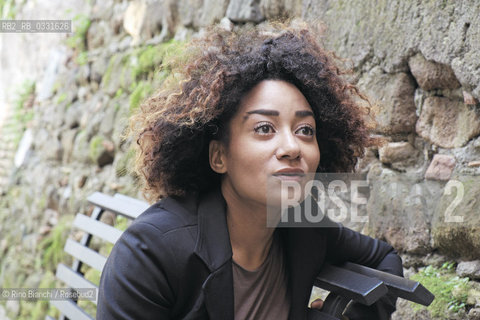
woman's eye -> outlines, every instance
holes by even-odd
[[[309,136],[313,136],[314,134],[314,129],[312,127],[308,126],[304,126],[297,130],[297,134],[298,133],[302,135]]]
[[[297,133],[306,136],[313,136],[315,134],[315,130],[312,127],[308,126],[304,126],[297,130]]]
[[[256,133],[263,134],[269,134],[274,132],[272,125],[268,124],[262,124],[260,125],[259,125],[254,129]]]

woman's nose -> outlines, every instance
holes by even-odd
[[[279,139],[279,144],[277,150],[277,154],[276,152],[277,159],[296,159],[300,157],[300,146],[294,134],[289,129],[287,133],[287,131],[281,133]]]

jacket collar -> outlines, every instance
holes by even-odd
[[[226,219],[226,204],[219,190],[215,190],[200,198],[197,211],[198,221],[198,233],[196,245],[194,250],[196,255],[207,265],[210,270],[211,274],[204,282],[202,287],[205,299],[205,305],[210,319],[215,320],[234,319],[234,298],[232,266],[230,262],[232,257],[232,252]]]
[[[232,258],[232,251],[226,218],[226,204],[220,190],[214,190],[205,195],[200,197],[197,210],[198,224],[198,232],[196,245],[194,251],[201,260],[207,265],[211,272],[218,269]]]

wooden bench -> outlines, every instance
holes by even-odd
[[[371,305],[387,294],[399,297],[427,306],[433,301],[434,296],[418,282],[413,281],[352,263],[347,263],[341,266],[326,265],[316,280],[315,285],[330,292],[324,304],[321,314],[325,319],[341,319],[343,312],[350,301],[357,301],[366,305]],[[80,243],[68,238],[64,250],[74,258],[72,268],[60,263],[57,268],[56,277],[65,283],[69,288],[90,288],[95,290],[95,307],[98,299],[98,286],[87,280],[80,271],[83,263],[101,272],[106,261],[105,257],[89,247],[93,235],[114,245],[124,231],[122,231],[100,221],[103,213],[109,211],[117,215],[133,220],[149,207],[148,203],[119,194],[112,197],[101,193],[96,192],[87,198],[88,202],[94,205],[95,207],[90,217],[80,213],[76,215],[73,226],[85,232]],[[61,312],[60,319],[85,320],[95,319],[79,306],[74,299],[49,302]],[[47,316],[48,320],[54,319]]]
[[[98,286],[84,278],[84,276],[81,271],[82,264],[85,264],[101,272],[106,262],[106,257],[91,249],[89,246],[93,236],[97,237],[109,243],[114,244],[120,237],[123,231],[100,221],[104,212],[109,211],[117,215],[133,220],[149,207],[148,203],[133,198],[118,194],[113,197],[97,192],[87,198],[87,201],[95,207],[90,217],[80,213],[77,214],[73,222],[73,226],[85,232],[80,242],[75,241],[71,239],[67,239],[64,250],[75,259],[71,268],[61,263],[57,266],[56,277],[63,282],[70,288],[88,288],[95,289],[95,299],[93,302],[96,306],[98,297]],[[60,319],[85,320],[91,320],[95,318],[77,305],[77,302],[72,299],[64,300],[53,300],[49,302],[58,309],[61,313]],[[47,320],[53,320],[53,318],[47,316]]]

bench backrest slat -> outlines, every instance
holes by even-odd
[[[148,209],[148,204],[140,206],[129,201],[121,198],[115,198],[111,196],[103,194],[99,192],[96,192],[87,198],[88,202],[104,209],[112,212],[126,217],[130,219],[134,219],[138,217],[147,207]]]
[[[73,224],[74,226],[92,235],[96,236],[113,244],[119,239],[123,232],[122,231],[104,223],[93,219],[80,213],[76,215]]]
[[[66,316],[71,319],[78,320],[94,320],[94,318],[93,318],[80,308],[76,303],[71,300],[67,299],[69,300],[53,300],[49,302],[63,313],[62,314]]]
[[[376,279],[361,275],[351,271],[343,269],[330,265],[325,265],[315,281],[315,285],[344,297],[355,300],[367,305],[371,305],[387,293],[388,290],[381,280]]]
[[[82,245],[75,241],[67,238],[66,244],[64,250],[78,260],[79,260],[88,265],[101,272],[106,262],[106,258],[101,255],[95,251]]]
[[[99,289],[96,285],[86,279],[80,274],[63,264],[59,264],[56,271],[56,277],[64,282],[71,288],[82,288]],[[97,305],[97,295],[93,302]]]
[[[116,193],[113,198],[120,199],[130,202],[134,205],[144,210],[148,209],[150,206],[150,204],[144,201],[127,196],[119,193]]]

